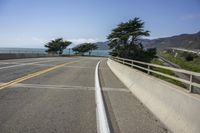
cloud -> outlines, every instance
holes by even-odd
[[[19,36],[18,36],[14,38],[1,38],[0,36],[0,47],[18,47],[33,48],[43,48],[46,43],[52,40],[57,39],[55,38],[43,38],[35,36],[31,37],[29,36],[21,35]],[[72,42],[72,43],[73,44],[68,47],[71,48],[79,44],[84,43],[94,43],[100,41],[102,41],[96,38],[73,38],[71,39],[63,38],[64,40],[68,40]],[[6,43],[6,46],[5,45]]]
[[[69,39],[69,41],[70,41],[74,44],[88,43],[93,43],[99,41],[97,38],[75,38],[73,39]]]
[[[148,36],[146,37],[142,37],[142,39],[151,39],[149,40],[159,38],[157,37],[152,36]]]
[[[186,14],[188,15],[181,16],[180,19],[183,20],[189,20],[200,19],[200,14]]]
[[[33,40],[35,42],[41,43],[45,43],[46,41],[47,40],[42,38],[36,37],[32,37],[31,40]]]
[[[75,38],[71,39],[66,39],[72,42],[73,43],[69,46],[68,47],[68,48],[72,48],[78,45],[78,44],[85,43],[94,43],[100,41],[99,39],[95,38]]]

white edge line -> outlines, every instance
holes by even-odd
[[[99,81],[99,77],[98,70],[100,62],[101,61],[99,61],[96,66],[95,73],[95,92],[96,104],[96,108],[97,124],[97,129],[98,133],[110,133],[110,130],[107,117],[106,114],[105,108],[103,100],[102,93]]]

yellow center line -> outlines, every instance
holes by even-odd
[[[79,61],[72,61],[74,62],[69,62],[58,65],[53,67],[42,70],[34,73],[30,74],[27,75],[16,79],[2,84],[0,84],[0,90],[1,90],[16,84],[18,83],[26,80],[40,75],[51,71],[62,67],[66,65],[71,64],[78,62]]]

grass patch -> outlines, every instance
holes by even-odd
[[[182,82],[169,78],[158,74],[152,73],[151,74],[151,75],[157,77],[158,78],[174,84],[181,87],[186,88],[184,84]],[[161,68],[159,68],[153,67],[152,70],[160,72],[166,74],[177,77],[173,72],[173,71]],[[164,64],[158,59],[156,58],[152,60],[151,63],[164,66]]]
[[[178,54],[175,58],[174,55],[170,53],[161,53],[161,57],[162,56],[168,60],[178,65],[183,69],[196,72],[200,72],[200,57],[193,58],[195,59],[192,61],[186,61],[184,57],[182,55],[184,54],[178,53]]]

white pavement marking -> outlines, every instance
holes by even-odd
[[[44,89],[56,89],[71,90],[90,90],[94,91],[95,89],[95,87],[79,86],[63,85],[54,85],[38,84],[29,84],[19,83],[12,86],[13,87],[31,88]],[[119,92],[125,92],[129,93],[131,91],[125,88],[112,88],[106,87],[101,89],[104,91]],[[5,83],[0,83],[0,85],[2,85]]]
[[[97,124],[97,129],[98,133],[110,133],[110,130],[107,117],[106,114],[103,98],[101,89],[99,79],[98,69],[99,67],[100,61],[99,61],[96,66],[95,73],[95,90],[96,104],[96,108]]]
[[[4,60],[0,60],[0,64],[5,63],[6,64],[10,64],[8,63],[12,64],[16,64],[25,63],[31,63],[26,61],[30,61],[30,57],[29,59],[27,58],[25,59],[14,59]],[[37,61],[50,59],[52,58],[31,58],[32,61]]]
[[[63,67],[72,68],[80,68],[91,69],[95,69],[95,67],[88,67],[74,66],[65,66]],[[44,66],[55,66],[57,65],[47,64],[36,63],[33,65]]]
[[[126,92],[130,93],[131,91],[125,88],[111,88],[105,87],[107,88],[102,88],[103,91],[115,91],[118,92],[116,91],[121,92]]]
[[[14,65],[2,67],[0,67],[0,70],[3,69],[15,67],[28,65],[32,65],[38,63],[50,62],[54,60],[49,60],[47,61],[40,61],[28,63],[25,63]]]
[[[95,69],[95,67],[88,67],[74,66],[64,66],[64,68],[76,68],[80,69],[78,68],[89,69]],[[55,66],[57,65],[47,64],[39,63],[35,63],[32,65],[45,66]],[[106,70],[110,70],[109,69],[105,67],[101,67],[100,69]]]
[[[24,84],[20,83],[20,84],[13,85],[13,87],[17,87],[30,88],[46,89],[62,89],[66,90],[64,89],[69,90],[94,90],[94,87],[90,87],[80,86],[74,86],[60,85],[48,85],[34,84]]]
[[[3,64],[19,64],[21,63],[13,62],[0,62],[1,66]]]

